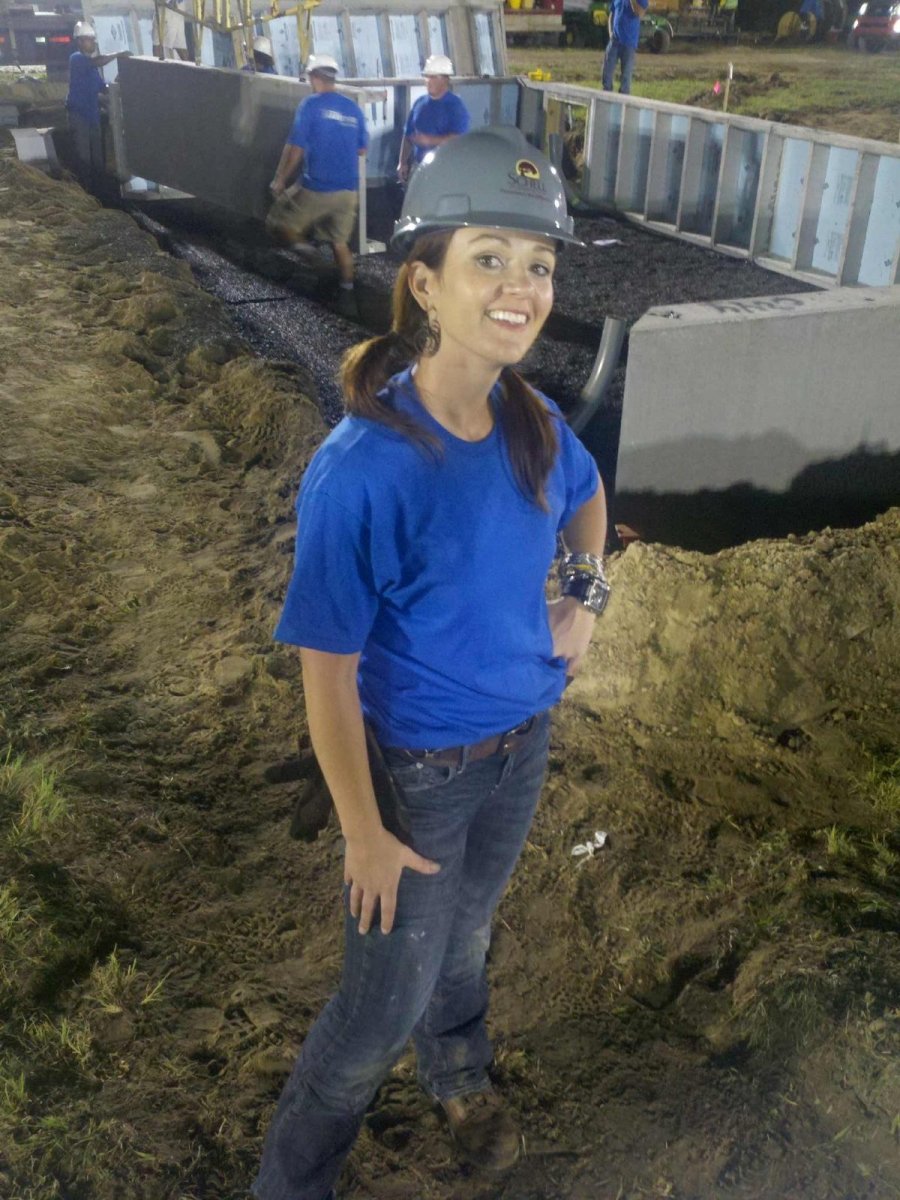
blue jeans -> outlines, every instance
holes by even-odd
[[[602,85],[604,90],[613,90],[615,69],[617,62],[621,63],[620,85],[619,90],[621,94],[630,94],[636,53],[636,47],[628,46],[615,38],[611,38],[605,51],[602,76]]]
[[[383,935],[377,925],[362,937],[345,901],[345,952],[341,985],[308,1034],[270,1125],[253,1194],[260,1200],[326,1200],[360,1129],[366,1109],[412,1035],[416,1049],[420,1084],[437,1101],[485,1089],[492,1051],[485,1025],[488,1002],[486,963],[492,916],[525,842],[544,780],[549,740],[549,715],[537,717],[537,731],[520,750],[456,767],[412,763],[387,750],[385,758],[402,793],[402,811],[397,815],[406,840],[421,854],[440,863],[440,873],[428,876],[405,869],[401,876],[395,922],[391,934]]]

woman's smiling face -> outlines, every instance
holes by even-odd
[[[456,349],[483,358],[493,370],[520,362],[535,341],[551,310],[553,299],[553,278],[556,256],[553,240],[538,235],[477,227],[455,230],[448,245],[443,264],[438,271],[415,262],[410,266],[410,285],[418,303],[440,324],[441,350],[447,352]]]

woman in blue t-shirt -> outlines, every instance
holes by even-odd
[[[350,351],[342,368],[348,415],[325,441],[305,474],[299,498],[295,567],[276,637],[299,646],[311,740],[336,806],[345,839],[345,958],[341,986],[307,1036],[270,1128],[254,1191],[259,1200],[327,1200],[376,1090],[412,1035],[422,1087],[441,1105],[459,1152],[484,1169],[506,1170],[518,1157],[522,1133],[490,1084],[486,965],[492,916],[525,841],[542,786],[548,753],[548,713],[587,650],[593,625],[609,594],[602,567],[607,514],[596,466],[551,403],[512,369],[531,347],[551,309],[557,246],[576,241],[557,170],[513,128],[496,128],[465,135],[440,148],[412,179],[393,241],[407,254],[395,285],[393,330]],[[562,598],[548,605],[544,589],[561,532],[570,552],[562,562]]]

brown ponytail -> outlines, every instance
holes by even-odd
[[[349,349],[343,357],[340,375],[347,413],[376,421],[410,438],[425,452],[439,459],[442,448],[438,439],[414,419],[398,411],[378,395],[393,375],[438,348],[426,315],[414,299],[408,285],[409,264],[417,261],[438,272],[442,267],[453,230],[442,230],[425,234],[417,240],[398,273],[392,296],[392,330]],[[545,484],[558,454],[558,440],[551,413],[523,377],[509,366],[500,373],[501,393],[498,417],[506,442],[514,475],[521,491],[543,510],[547,511]]]
[[[548,511],[545,486],[560,449],[555,424],[557,418],[550,412],[531,386],[514,368],[507,367],[500,373],[501,399],[499,417],[515,478],[522,492],[544,511]]]

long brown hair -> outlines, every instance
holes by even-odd
[[[409,266],[416,261],[437,272],[442,270],[453,229],[426,233],[416,241],[398,273],[393,292],[391,330],[351,348],[343,355],[341,377],[347,413],[376,421],[412,439],[426,452],[439,457],[441,449],[438,439],[414,419],[396,410],[379,395],[390,377],[423,356],[435,353],[438,341],[428,322],[428,317],[415,300],[408,285]],[[510,366],[501,370],[498,418],[504,435],[515,479],[525,495],[546,512],[546,481],[559,453],[555,419],[527,381]]]

